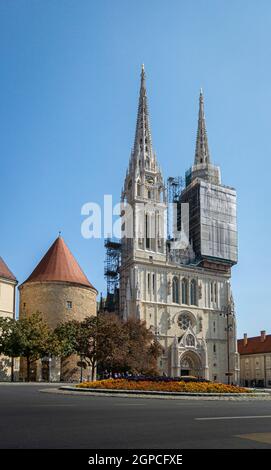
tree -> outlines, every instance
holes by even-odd
[[[103,327],[100,332],[98,339],[98,350],[102,351],[98,359],[99,366],[101,370],[108,370],[114,372],[130,372],[136,374],[157,374],[157,358],[161,355],[162,349],[151,330],[146,328],[145,322],[132,318],[125,321],[120,320],[118,316],[105,314],[103,321]]]
[[[18,320],[2,321],[0,325],[1,331],[1,337],[0,341],[1,345],[1,352],[11,357],[16,357],[20,356],[26,358],[27,372],[27,381],[30,381],[30,369],[31,363],[46,355],[54,354],[60,349],[57,345],[57,339],[54,335],[53,332],[44,321],[40,313],[38,312],[30,316]]]
[[[19,332],[17,328],[17,323],[15,319],[7,318],[0,318],[0,354],[4,354],[12,359],[11,366],[11,381],[14,382],[14,367],[13,369],[14,359],[19,356],[20,356],[21,352],[20,344],[19,339]]]
[[[152,332],[146,328],[145,323],[134,319],[130,319],[125,322],[115,315],[107,313],[88,317],[81,322],[75,320],[59,325],[55,331],[61,346],[60,347],[62,356],[69,356],[73,354],[80,356],[80,362],[77,363],[82,367],[90,367],[91,380],[94,380],[95,372],[98,364],[100,370],[106,370],[114,372],[127,371],[134,373],[149,374],[157,374],[157,361],[162,349]]]
[[[162,352],[162,348],[155,337],[151,330],[146,328],[146,323],[134,318],[130,318],[124,323],[124,327],[128,340],[127,346],[128,350],[125,359],[126,369],[133,373],[148,375],[148,374],[153,375],[157,374],[157,360]]]
[[[99,330],[97,340],[97,344],[98,356],[97,360],[100,370],[121,371],[125,369],[125,358],[127,354],[127,343],[128,339],[127,332],[124,327],[124,323],[117,315],[105,313],[99,316]]]
[[[55,336],[57,337],[59,346],[60,348],[59,355],[63,357],[67,357],[78,352],[78,335],[79,337],[81,323],[75,320],[71,320],[71,321],[63,323],[58,325],[54,331]]]
[[[124,353],[123,346],[125,342],[125,333],[121,322],[116,315],[102,314],[100,315],[87,317],[83,322],[72,321],[59,325],[55,331],[62,345],[62,351],[63,355],[68,356],[72,354],[78,354],[80,357],[80,367],[84,366],[84,362],[90,369],[91,380],[94,380],[96,367],[98,363],[111,368],[122,361],[121,357]]]

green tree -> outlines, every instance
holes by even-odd
[[[2,353],[11,357],[16,357],[20,356],[26,358],[27,372],[27,381],[30,381],[30,371],[31,363],[46,355],[56,354],[59,350],[59,346],[57,343],[57,338],[44,320],[39,312],[37,312],[30,316],[17,320],[12,320],[8,322],[1,321],[0,327],[1,329],[0,341]]]
[[[117,363],[121,362],[121,357],[124,352],[123,348],[125,343],[125,338],[122,324],[116,315],[104,314],[100,315],[87,317],[83,322],[72,321],[59,325],[55,331],[62,345],[62,355],[67,356],[75,353],[80,356],[80,367],[85,365],[90,368],[91,379],[94,380],[95,372],[98,363],[104,365],[110,365],[110,369]]]
[[[99,316],[99,325],[98,323],[99,330],[97,338],[97,344],[98,356],[97,361],[100,370],[121,371],[125,369],[125,360],[127,353],[127,342],[128,338],[126,330],[125,330],[123,321],[117,315],[106,313]]]
[[[0,318],[0,354],[4,354],[12,359],[11,364],[11,381],[14,381],[14,368],[13,366],[15,358],[21,355],[21,348],[19,339],[20,335],[17,327],[17,323],[15,319],[7,318]]]
[[[145,323],[135,319],[130,319],[125,322],[115,315],[106,313],[101,315],[87,317],[84,321],[80,322],[75,320],[59,325],[55,330],[60,346],[61,355],[66,357],[76,353],[81,358],[77,365],[90,368],[91,380],[94,380],[95,372],[98,364],[100,371],[108,370],[113,372],[128,371],[133,373],[150,374],[157,374],[157,360],[161,353],[162,349],[152,332],[146,328]]]
[[[157,374],[157,361],[162,352],[162,348],[155,336],[150,329],[146,329],[146,323],[134,318],[129,318],[123,325],[126,332],[127,339],[127,352],[125,356],[125,365],[128,370],[133,373],[140,374],[153,375]]]

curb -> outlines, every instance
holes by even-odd
[[[140,390],[121,390],[94,388],[90,388],[84,387],[84,388],[68,386],[63,386],[58,389],[65,391],[82,392],[82,393],[89,392],[95,392],[95,394],[107,394],[112,396],[112,394],[117,395],[148,395],[160,397],[173,396],[210,397],[256,397],[254,396],[262,397],[269,396],[269,393],[262,392],[250,393],[209,393],[197,392],[199,393],[187,392],[152,391]]]

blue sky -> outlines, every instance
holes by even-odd
[[[233,286],[237,310],[239,335],[246,331],[249,335],[257,335],[262,328],[271,333],[269,300],[270,278],[270,209],[269,202],[271,159],[271,74],[270,55],[271,33],[271,2],[248,0],[135,0],[1,0],[0,5],[0,170],[1,192],[0,219],[0,253],[22,283],[61,230],[65,240],[96,289],[106,291],[103,276],[104,249],[102,240],[84,240],[81,235],[81,206],[88,201],[102,203],[104,193],[112,194],[117,204],[134,137],[141,63],[145,63],[154,148],[165,176],[182,175],[193,161],[197,120],[199,88],[204,88],[208,136],[212,160],[220,165],[224,184],[236,187],[238,195],[239,264],[233,268]]]

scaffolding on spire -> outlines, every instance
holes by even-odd
[[[104,274],[107,284],[107,292],[105,304],[104,309],[110,312],[118,312],[119,304],[119,282],[120,278],[119,271],[121,255],[121,243],[108,238],[106,239],[104,244],[106,251],[105,263],[104,270]]]
[[[182,189],[184,188],[184,181],[182,177],[178,176],[179,177],[168,177],[167,182],[167,236],[168,240],[172,239],[173,237],[174,210],[173,204],[178,203]],[[176,215],[177,213],[177,205],[176,208]]]

